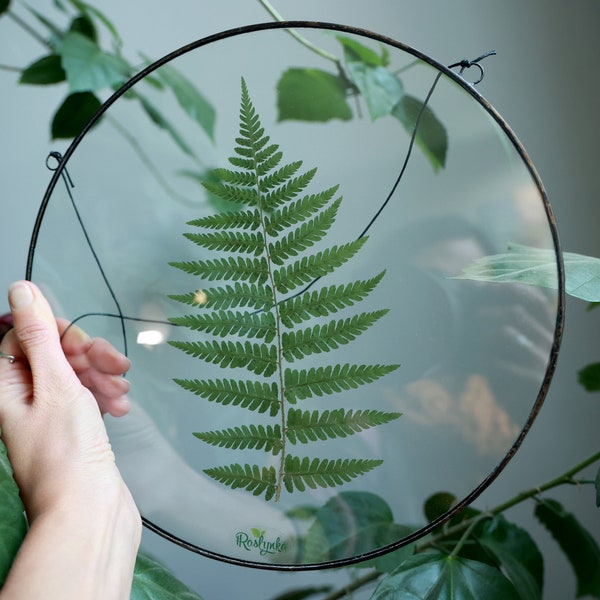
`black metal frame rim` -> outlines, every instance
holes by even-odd
[[[148,529],[181,547],[198,554],[234,565],[266,570],[285,571],[305,571],[344,567],[381,556],[418,540],[454,516],[474,501],[498,476],[518,450],[541,408],[546,396],[555,370],[564,327],[565,303],[565,274],[556,221],[540,178],[529,156],[512,130],[490,103],[467,81],[452,69],[459,66],[464,67],[468,61],[458,62],[449,67],[438,62],[419,51],[391,38],[357,27],[333,23],[305,21],[284,21],[259,23],[227,30],[203,38],[183,46],[159,59],[136,74],[103,103],[99,110],[70,145],[52,177],[44,196],[37,215],[30,241],[25,278],[31,279],[35,249],[45,212],[55,187],[77,147],[88,132],[114,103],[137,83],[158,68],[183,55],[209,44],[246,34],[269,30],[286,29],[319,29],[351,34],[385,44],[408,53],[432,66],[459,85],[477,101],[501,128],[525,164],[541,196],[551,232],[558,271],[558,299],[556,321],[553,341],[544,378],[533,407],[518,437],[504,457],[485,479],[470,493],[444,514],[410,535],[384,547],[356,556],[311,564],[272,564],[240,559],[214,552],[186,541],[170,533],[143,516],[142,521]]]

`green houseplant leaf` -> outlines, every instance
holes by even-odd
[[[53,118],[51,126],[51,131],[52,139],[68,139],[76,137],[93,116],[94,116],[101,106],[101,102],[92,92],[78,92],[68,96],[58,109]]]
[[[137,556],[134,573],[131,596],[131,600],[202,600],[201,597],[176,578],[168,569],[155,559],[146,553],[140,552]]]
[[[589,595],[595,598],[600,598],[600,549],[594,539],[586,529],[582,527],[575,517],[564,509],[560,503],[552,499],[545,499],[538,502],[535,511],[535,515],[538,519],[554,537],[569,561],[577,578],[577,597]]]
[[[553,250],[535,248],[511,243],[505,253],[496,254],[477,259],[465,269],[459,278],[481,281],[504,283],[520,283],[553,289],[558,289],[556,258]],[[566,280],[565,289],[567,293],[577,298],[590,302],[600,301],[600,259],[573,253],[564,252],[563,256]]]
[[[46,85],[58,83],[65,81],[66,75],[61,63],[61,59],[59,55],[55,54],[51,54],[36,61],[27,67],[22,73],[19,83],[23,84],[42,85]]]
[[[1,15],[9,10],[10,4],[10,0],[0,0],[0,15]]]
[[[543,558],[538,548],[526,531],[507,521],[500,515],[484,522],[481,532],[477,536],[478,542],[494,556],[519,593],[522,600],[541,600],[543,583]]]
[[[209,401],[253,411],[276,418],[273,423],[245,423],[217,431],[195,432],[196,438],[220,448],[269,452],[278,458],[278,467],[239,463],[206,469],[205,473],[225,485],[278,501],[283,493],[343,485],[381,465],[381,459],[317,458],[289,454],[289,447],[347,437],[370,428],[383,426],[401,415],[375,410],[304,410],[292,407],[301,399],[335,393],[372,382],[396,369],[399,365],[369,365],[335,364],[309,369],[295,368],[306,356],[329,353],[353,341],[384,317],[388,309],[357,313],[338,319],[329,317],[361,301],[371,293],[384,275],[339,285],[326,285],[314,291],[300,289],[348,262],[366,242],[366,238],[314,251],[313,246],[325,239],[335,222],[342,198],[336,198],[337,185],[314,195],[305,193],[317,170],[301,171],[301,161],[283,164],[283,154],[265,133],[243,80],[239,130],[234,155],[228,160],[235,169],[216,168],[214,177],[203,183],[211,193],[239,206],[238,211],[228,211],[188,222],[196,231],[183,233],[190,242],[203,249],[203,255],[217,252],[218,258],[172,262],[172,266],[201,280],[195,291],[169,297],[197,311],[170,319],[175,324],[203,334],[202,341],[169,341],[171,345],[189,355],[224,368],[243,369],[262,379],[216,379],[208,381],[174,379],[185,389]],[[206,281],[228,281],[225,286],[206,286]]]
[[[60,45],[59,52],[69,85],[71,93],[89,91],[93,92],[120,85],[125,82],[131,71],[130,65],[117,55],[105,52],[95,43],[87,37],[77,32],[70,32],[65,37]]]
[[[346,100],[346,93],[347,85],[340,77],[319,69],[301,68],[290,68],[283,73],[277,85],[277,95],[278,117],[280,121],[289,120],[299,120],[313,122],[325,122],[333,119],[348,120],[352,119],[352,112]]]
[[[216,112],[213,106],[195,86],[183,75],[171,65],[165,65],[155,71],[155,75],[158,80],[171,90],[180,106],[192,120],[196,121],[212,141],[214,138],[214,130],[216,119]]]
[[[391,114],[401,122],[408,134],[412,135],[414,128],[418,125],[415,138],[415,142],[422,150],[436,172],[445,167],[448,145],[448,136],[445,128],[431,109],[427,106],[423,106],[423,102],[410,95],[404,95],[394,107]]]
[[[379,584],[370,600],[519,600],[519,594],[509,580],[497,569],[486,564],[439,553],[422,553],[414,556],[405,561]]]
[[[389,545],[411,532],[410,528],[395,524],[390,507],[381,497],[368,492],[340,492],[317,511],[314,521],[307,533],[303,560],[306,564],[345,558],[362,554]],[[413,554],[413,547],[409,546],[393,553],[391,557],[383,557],[359,564],[363,567],[372,566],[379,567],[385,572],[388,565],[386,559],[394,560],[396,565]]]
[[[13,478],[13,473],[6,452],[5,446],[0,441],[0,589],[3,584],[15,556],[27,531],[27,524],[24,513],[24,508],[20,498],[18,488]]]
[[[585,367],[578,372],[578,381],[588,392],[596,392],[600,391],[600,363],[593,363]]]

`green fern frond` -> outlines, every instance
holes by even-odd
[[[296,173],[302,165],[302,161],[295,161],[297,162],[290,163],[271,173],[261,178],[258,182],[260,192],[264,193],[283,184],[296,174]],[[316,173],[316,169],[313,168],[311,178]],[[255,185],[256,183],[256,175],[252,174],[255,178]]]
[[[273,274],[277,291],[284,293],[290,292],[307,283],[331,273],[352,258],[368,239],[364,237],[342,245],[337,245],[312,255],[302,257],[300,260],[275,270]]]
[[[261,177],[267,174],[278,166],[283,156],[282,152],[276,152],[256,168],[257,175]]]
[[[231,449],[237,449],[241,450],[250,449],[263,450],[266,452],[270,452],[275,455],[281,451],[282,445],[280,425],[271,426],[255,425],[242,425],[242,426],[225,429],[220,431],[198,432],[194,433],[194,436],[211,445]]]
[[[211,193],[222,199],[228,200],[235,203],[250,206],[255,206],[260,198],[259,194],[256,189],[249,187],[244,187],[226,184],[221,182],[204,181],[204,187]]]
[[[373,410],[360,410],[356,411],[340,409],[321,412],[317,410],[312,411],[304,411],[291,408],[288,413],[287,420],[287,438],[292,444],[346,437],[378,425],[388,423],[400,417],[401,413],[389,413]]]
[[[218,168],[213,170],[213,175],[219,180],[225,183],[243,187],[253,187],[256,183],[256,175],[246,170],[242,171],[235,171],[223,168]]]
[[[356,281],[346,285],[328,286],[301,295],[282,302],[279,307],[281,320],[286,327],[291,328],[295,325],[313,317],[321,317],[333,314],[342,309],[352,306],[366,297],[376,286],[385,274],[385,270],[377,276],[365,281]]]
[[[256,256],[261,254],[264,248],[264,239],[261,233],[231,232],[218,232],[214,233],[184,233],[184,236],[198,246],[211,250],[253,254]]]
[[[227,341],[199,342],[190,342],[170,341],[169,344],[196,358],[199,358],[209,363],[216,364],[224,368],[228,367],[239,368],[244,367],[256,374],[271,375],[277,370],[277,347],[273,345],[262,344],[247,342],[243,343]]]
[[[265,219],[265,229],[268,236],[276,236],[286,228],[304,221],[312,216],[329,203],[339,188],[339,186],[334,186],[318,194],[308,195],[294,202],[291,202],[272,214],[268,215]]]
[[[270,211],[292,200],[305,190],[312,180],[317,169],[314,169],[289,180],[278,187],[264,194],[261,201],[266,211]],[[261,166],[265,167],[266,163],[264,163]]]
[[[283,355],[287,361],[292,362],[296,359],[301,359],[308,355],[331,351],[354,340],[388,312],[388,308],[367,313],[363,313],[341,320],[334,320],[324,325],[317,324],[306,329],[282,333],[282,340]]]
[[[227,160],[234,166],[248,170],[251,170],[254,166],[254,161],[250,159],[239,157],[231,157]],[[217,193],[218,192],[213,192],[212,188],[212,184],[210,182],[206,182],[211,186],[206,188],[213,193]]]
[[[256,256],[260,255],[264,248],[264,239],[261,233],[234,232],[221,231],[212,233],[184,233],[184,236],[198,246],[211,250],[252,254]]]
[[[252,284],[248,284],[236,282],[232,285],[228,285],[221,287],[211,287],[204,290],[199,290],[182,294],[175,294],[167,296],[171,299],[192,306],[216,309],[227,309],[233,307],[249,307],[257,309],[267,309],[273,307],[273,297],[271,288],[264,285]]]
[[[174,381],[183,388],[207,400],[224,405],[236,406],[261,413],[269,412],[270,416],[276,416],[279,412],[280,408],[278,388],[276,384],[263,382],[228,379],[207,380],[191,379],[193,380],[175,379]]]
[[[339,486],[357,477],[363,475],[381,464],[383,460],[373,459],[318,459],[300,458],[287,454],[285,461],[285,474],[283,478],[284,485],[288,492],[299,491],[305,491],[306,487],[313,489]]]
[[[229,211],[208,216],[190,221],[186,224],[193,226],[211,229],[229,230],[234,228],[256,230],[260,225],[260,220],[255,210],[239,211]]]
[[[211,281],[215,280],[230,279],[235,281],[242,280],[250,283],[257,282],[263,284],[267,281],[269,274],[268,264],[264,257],[258,258],[231,257],[206,261],[171,262],[170,265],[183,271],[189,274],[201,277]]]
[[[255,314],[237,311],[213,311],[209,314],[192,315],[170,318],[172,323],[180,326],[184,326],[196,331],[202,331],[222,337],[235,334],[251,338],[264,338],[266,342],[271,342],[276,334],[276,327],[274,316],[269,312],[263,312]]]
[[[282,265],[286,259],[296,256],[322,239],[327,233],[333,224],[335,220],[341,199],[337,199],[334,203],[311,220],[303,223],[298,227],[274,243],[268,245],[270,258],[273,263],[277,265]]]
[[[284,382],[288,401],[292,402],[296,399],[301,400],[316,396],[320,397],[357,388],[363,385],[369,384],[399,368],[399,365],[355,365],[345,364],[312,368],[308,370],[302,370],[286,369],[284,373]]]
[[[274,467],[260,467],[257,465],[247,465],[233,464],[228,466],[206,469],[204,472],[209,476],[217,481],[234,489],[241,488],[253,493],[254,496],[264,495],[267,501],[273,498],[276,492],[276,472]]]
[[[205,341],[173,341],[168,343],[191,356],[220,367],[245,369],[262,380],[212,379],[174,379],[184,389],[211,402],[261,413],[277,419],[277,423],[236,425],[223,430],[194,433],[203,442],[230,450],[258,450],[278,455],[279,467],[235,464],[207,469],[206,474],[233,489],[244,489],[267,499],[279,500],[282,492],[342,485],[380,465],[382,460],[300,458],[289,455],[287,445],[339,439],[392,421],[401,415],[374,410],[300,410],[289,407],[299,400],[353,389],[374,381],[396,369],[399,365],[337,365],[308,369],[291,370],[287,365],[316,353],[328,353],[356,339],[387,313],[387,309],[364,312],[300,328],[301,323],[316,318],[328,317],[365,299],[382,279],[384,272],[369,279],[297,291],[334,271],[352,259],[367,241],[366,237],[315,251],[314,246],[324,240],[336,223],[342,199],[337,197],[338,185],[313,194],[305,192],[315,178],[316,168],[301,172],[302,160],[283,164],[283,153],[264,131],[243,79],[239,134],[230,163],[235,169],[217,169],[205,187],[225,200],[246,206],[241,210],[205,217],[188,222],[199,229],[183,235],[206,253],[217,252],[227,256],[170,264],[201,280],[195,291],[169,296],[174,300],[195,308],[196,313],[172,318],[171,323],[213,338]],[[205,288],[206,280],[227,282],[221,286]],[[282,297],[293,291],[294,297]]]

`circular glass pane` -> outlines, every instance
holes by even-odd
[[[60,161],[42,205],[32,241],[27,275],[43,287],[58,314],[114,344],[131,357],[131,415],[107,421],[118,464],[148,526],[194,551],[240,564],[292,569],[339,565],[387,552],[424,535],[474,498],[493,479],[516,450],[543,400],[556,357],[562,314],[560,257],[550,209],[536,174],[516,138],[489,105],[457,73],[400,44],[369,33],[338,26],[295,23],[300,40],[281,24],[257,25],[188,45],[145,70],[111,98]],[[544,259],[545,287],[474,280],[507,258],[533,254]],[[425,512],[423,504],[441,490],[451,490],[455,498]]]

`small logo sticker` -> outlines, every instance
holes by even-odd
[[[235,534],[235,542],[238,547],[250,552],[258,552],[260,556],[273,555],[277,555],[287,551],[287,542],[282,540],[280,536],[267,536],[267,530],[251,527],[250,532],[240,531]]]

